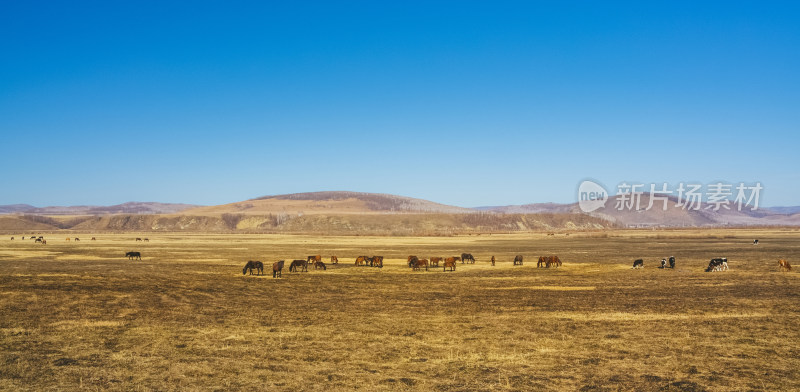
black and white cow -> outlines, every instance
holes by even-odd
[[[638,259],[634,261],[633,266],[632,268],[636,269],[637,268],[643,268],[643,261],[642,259]]]

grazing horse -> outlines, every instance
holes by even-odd
[[[374,267],[382,268],[383,266],[383,256],[373,256],[370,260],[370,265],[371,267],[375,266]]]
[[[255,269],[257,273],[255,274],[258,275],[263,275],[264,269],[263,263],[260,261],[255,261],[250,260],[246,264],[243,269],[243,275],[247,273],[248,269],[250,273],[250,275],[253,275],[253,270]]]
[[[47,241],[43,239],[42,238],[41,243],[44,245],[48,244],[47,243]]]
[[[13,235],[11,238],[12,242],[14,239]],[[23,237],[23,239],[24,239],[24,238]]]
[[[634,269],[638,268],[642,268],[644,267],[643,263],[643,259],[638,259],[634,261],[633,266],[632,268]]]
[[[142,241],[142,238],[138,238],[138,236],[135,240],[135,241],[139,242],[137,241]]]
[[[36,238],[34,242],[36,243],[40,243],[44,240],[41,238]]]
[[[456,261],[454,257],[450,257],[446,258],[443,264],[443,271],[447,271],[447,268],[450,267],[452,272],[453,271],[454,271],[456,267]]]
[[[366,265],[367,262],[371,262],[370,258],[367,256],[358,256],[355,262],[356,267],[357,266],[361,266]]]
[[[74,240],[75,241],[77,242],[81,240],[77,237],[75,237]]]
[[[462,264],[469,261],[469,263],[475,264],[475,258],[469,253],[462,253],[461,256]]]
[[[779,265],[782,272],[787,272],[791,271],[791,266],[789,262],[783,259],[780,259],[779,261]]]
[[[72,239],[69,237],[67,237],[66,240],[68,242]]]
[[[491,265],[494,266],[495,266],[495,256],[493,256],[495,255],[491,256]]]
[[[413,268],[413,266],[418,257],[413,255],[409,255],[411,256],[408,256],[407,261],[408,266]]]
[[[560,259],[557,255],[553,255],[555,256],[551,256],[551,262],[554,267],[555,268],[559,267],[563,264],[562,263]]]
[[[547,265],[549,267],[547,259],[545,256],[540,256],[537,262],[537,268],[541,268]]]
[[[338,264],[338,260],[337,256],[332,255],[330,259],[330,263],[333,264]]]
[[[439,266],[439,262],[444,258],[441,257],[432,257],[429,259],[429,263],[431,267],[437,267]]]
[[[445,260],[445,266],[449,265],[446,263],[451,262],[453,262],[454,263],[458,261],[460,261],[461,258],[456,256],[457,257],[447,257]]]
[[[284,266],[284,260],[280,260],[280,261],[273,263],[272,267],[273,273],[273,278],[275,278],[279,276],[282,276],[282,270]]]
[[[426,259],[415,259],[412,268],[412,270],[417,271],[415,270],[420,270],[422,266],[424,266],[426,271],[428,271],[428,260]]]
[[[141,253],[139,252],[130,251],[132,252],[128,252],[124,255],[130,260],[136,259],[141,260]]]
[[[293,260],[291,264],[290,265],[289,271],[292,272],[298,272],[298,267],[301,267],[301,271],[304,272],[308,272],[307,267],[308,264],[307,260]]]
[[[91,237],[91,241],[96,241],[96,238],[95,237]]]
[[[149,238],[144,238],[143,241],[145,242],[149,242]]]
[[[520,266],[523,265],[523,256],[521,255],[516,255],[514,260],[513,265],[515,265],[519,264]]]
[[[313,265],[315,270],[317,269],[321,269],[325,270],[327,269],[325,264],[321,261],[314,261]]]
[[[674,269],[675,267],[676,260],[674,256],[670,256],[669,259],[669,264],[670,268]]]
[[[312,264],[316,262],[321,262],[322,258],[321,255],[313,255],[307,257],[307,262],[312,263]]]

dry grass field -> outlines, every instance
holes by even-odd
[[[148,233],[149,243],[134,242],[135,234],[80,235],[82,242],[64,241],[69,234],[43,234],[49,244],[0,238],[0,390],[194,390],[227,391],[238,390],[315,391],[363,390],[476,391],[492,390],[663,391],[800,391],[800,274],[779,272],[777,260],[782,257],[800,266],[800,232],[791,229],[717,230],[615,231],[549,236],[544,233],[447,237],[328,237],[277,235],[200,235]],[[341,263],[326,270],[283,274],[282,278],[242,276],[241,269],[247,260],[299,259],[314,254],[337,255]],[[457,266],[455,273],[436,270],[413,272],[405,266],[406,256],[453,256],[473,252],[478,264]],[[383,269],[353,266],[357,255],[384,255],[387,263]],[[731,271],[706,274],[702,272],[711,257],[728,257]],[[558,255],[565,263],[558,269],[535,268],[538,255]],[[662,257],[677,256],[676,270],[656,269]],[[144,260],[131,262],[122,256],[128,251],[141,251]],[[514,254],[525,255],[524,266],[511,266]],[[631,270],[635,258],[645,259],[644,270]],[[492,254],[499,260],[494,268],[487,262]]]

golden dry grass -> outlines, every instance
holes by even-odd
[[[45,234],[49,245],[0,239],[0,390],[326,390],[408,390],[431,391],[494,390],[669,391],[800,390],[800,280],[796,272],[779,273],[777,259],[799,260],[800,248],[797,230],[728,230],[618,231],[549,236],[544,233],[447,237],[325,237],[278,235],[220,235],[148,234],[151,243],[134,243],[135,235],[96,234],[98,241],[65,242],[66,234]],[[338,255],[341,265],[306,273],[285,273],[283,278],[241,276],[241,268],[249,258],[266,262],[304,258],[311,254]],[[413,272],[405,266],[406,255],[449,256],[471,251],[479,261],[474,265],[458,264],[455,272]],[[352,266],[355,255],[385,255],[385,269]],[[536,256],[556,254],[566,263],[560,269],[536,269]],[[702,273],[710,257],[728,257],[731,272]],[[678,259],[676,270],[657,270],[657,261],[674,254]],[[121,256],[132,249],[143,252],[143,261],[130,261]],[[525,266],[511,266],[514,254],[526,255]],[[644,270],[630,270],[634,258],[645,258]],[[492,254],[499,260],[494,268],[487,261]],[[750,245],[758,237],[762,245]]]

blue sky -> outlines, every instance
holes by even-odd
[[[400,194],[464,206],[576,201],[577,184],[590,177],[612,188],[622,182],[762,182],[761,205],[800,205],[800,179],[800,6],[793,2],[377,2],[44,2],[4,2],[0,10],[0,177],[0,204],[27,203],[36,205],[117,204],[128,200],[220,204],[271,194],[327,190],[346,190]]]

